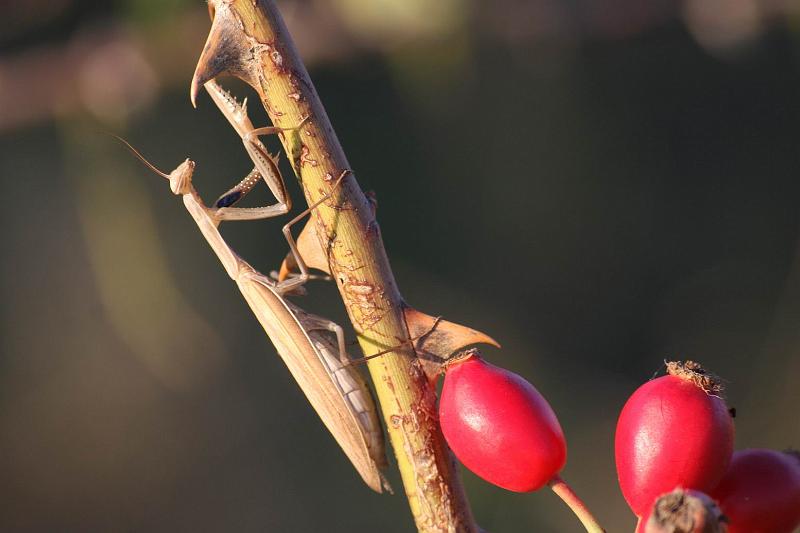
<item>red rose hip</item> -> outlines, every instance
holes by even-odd
[[[505,489],[518,492],[534,491],[544,486],[562,469],[566,460],[566,445],[563,433],[555,414],[548,403],[533,385],[518,375],[490,364],[479,357],[475,351],[470,351],[448,363],[439,405],[440,425],[446,440],[458,459],[469,469],[482,478]]]
[[[716,377],[708,373],[698,364],[688,361],[684,363],[668,363],[668,375],[649,381],[634,392],[625,405],[619,417],[615,439],[616,464],[621,491],[636,516],[644,516],[658,496],[679,487],[708,493],[715,487],[725,473],[731,458],[733,448],[734,428],[732,418],[724,401],[720,396],[721,386]]]
[[[793,453],[764,449],[749,449],[735,452],[729,468],[719,485],[711,494],[719,503],[722,510],[729,520],[729,533],[790,533],[800,525],[800,457]]]

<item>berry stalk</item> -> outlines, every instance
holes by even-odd
[[[589,533],[605,533],[605,531],[599,524],[588,508],[572,489],[560,476],[557,475],[548,483],[551,488],[567,505],[573,512],[581,522]]]

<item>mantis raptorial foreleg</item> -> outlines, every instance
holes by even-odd
[[[215,203],[215,207],[220,208],[219,217],[224,220],[238,220],[264,218],[286,213],[291,207],[291,201],[281,174],[277,166],[278,160],[277,156],[271,156],[258,138],[261,135],[269,135],[296,130],[302,126],[307,118],[293,128],[267,127],[255,128],[247,115],[246,98],[241,104],[213,80],[205,84],[206,89],[214,102],[241,138],[244,146],[255,166],[254,170],[238,184],[221,196]],[[263,178],[277,201],[276,205],[260,208],[229,208],[251,191],[259,177]]]
[[[257,136],[275,134],[299,129],[309,117],[293,128],[267,127],[255,128],[247,115],[246,98],[240,103],[214,80],[205,83],[205,88],[217,106],[241,138],[245,148],[255,165],[255,169],[239,183],[221,196],[215,203],[217,217],[221,220],[246,220],[264,218],[285,213],[291,206],[291,200],[287,193],[285,183],[277,166],[277,156],[271,156]],[[256,208],[240,208],[232,207],[253,189],[259,178],[263,178],[279,203],[272,206]],[[295,260],[297,268],[300,272],[298,277],[304,282],[311,278],[306,264],[290,231],[291,226],[304,217],[314,208],[328,198],[325,197],[285,225],[282,230],[288,242],[292,256]],[[334,187],[338,185],[348,170],[341,174]]]
[[[213,205],[217,209],[216,216],[221,220],[252,220],[268,218],[282,215],[287,213],[290,207],[285,201],[280,200],[275,204],[268,206],[249,208],[241,208],[231,207],[249,193],[262,178],[262,174],[255,168],[236,185],[220,197]]]

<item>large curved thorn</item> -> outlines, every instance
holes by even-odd
[[[250,81],[247,66],[252,57],[246,38],[236,15],[226,3],[220,3],[214,9],[212,24],[206,43],[197,64],[192,80],[190,90],[190,98],[193,106],[196,107],[196,98],[201,86],[220,75],[228,74]]]
[[[489,336],[479,331],[424,313],[406,305],[403,309],[409,334],[413,338],[420,337],[414,344],[420,356],[432,356],[440,361],[445,360],[452,354],[474,344],[488,344],[499,348],[500,344]]]

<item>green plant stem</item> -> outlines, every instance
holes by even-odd
[[[567,505],[571,509],[581,522],[589,533],[605,533],[605,531],[599,524],[584,503],[571,488],[561,477],[557,475],[548,483],[552,489]]]
[[[301,181],[309,205],[331,193],[330,207],[315,209],[309,218],[330,272],[337,285],[365,356],[376,354],[391,346],[400,347],[367,362],[413,516],[419,531],[429,533],[478,532],[452,456],[438,427],[435,387],[424,371],[412,347],[401,342],[410,337],[404,313],[404,303],[385,252],[373,205],[360,188],[351,171],[336,190],[332,190],[334,179],[345,170],[352,170],[316,91],[274,1],[270,0],[211,0],[212,28],[191,87],[193,96],[203,83],[219,75],[232,74],[249,83],[257,92],[273,124],[278,127],[292,128],[303,122],[302,134],[281,136],[281,140]]]

